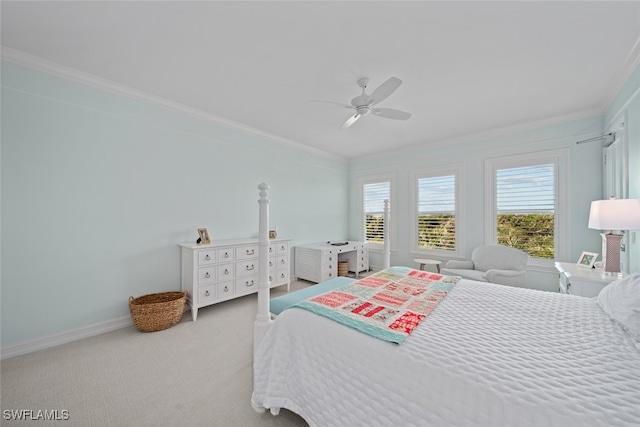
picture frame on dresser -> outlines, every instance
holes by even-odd
[[[583,251],[577,263],[578,267],[588,268],[592,268],[594,265],[596,261],[599,254],[590,252]]]
[[[199,244],[210,244],[211,242],[209,233],[207,229],[208,228],[198,228],[198,232],[199,238],[197,242]]]

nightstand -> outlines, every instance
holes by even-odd
[[[626,272],[618,275],[605,274],[601,269],[579,267],[576,263],[555,262],[555,267],[559,273],[559,289],[561,293],[566,293],[588,297],[596,297],[603,288],[610,283],[616,280],[627,276]]]

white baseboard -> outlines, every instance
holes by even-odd
[[[57,346],[63,344],[109,332],[134,325],[130,316],[124,316],[119,318],[80,327],[54,334],[37,338],[20,343],[6,346],[0,349],[0,360],[6,359]]]

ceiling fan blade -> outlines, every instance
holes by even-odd
[[[326,103],[338,105],[343,106],[343,107],[352,109],[355,108],[351,105],[349,105],[342,103],[330,101],[316,100],[311,100],[312,103]]]
[[[355,114],[355,115],[351,117],[342,125],[340,129],[344,129],[349,127],[357,121],[363,115],[357,114]]]
[[[406,120],[410,118],[412,114],[402,111],[393,109],[385,108],[375,108],[372,112],[373,114],[381,117],[399,120]]]
[[[372,92],[371,96],[370,94],[371,101],[370,105],[374,105],[380,102],[385,99],[389,96],[402,84],[401,80],[395,77],[391,77]]]

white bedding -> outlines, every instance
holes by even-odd
[[[640,352],[634,339],[600,309],[594,299],[462,280],[402,345],[387,343],[302,309],[286,309],[272,324],[260,344],[254,363],[253,407],[287,408],[301,415],[312,427],[375,426],[597,426],[640,425]]]

